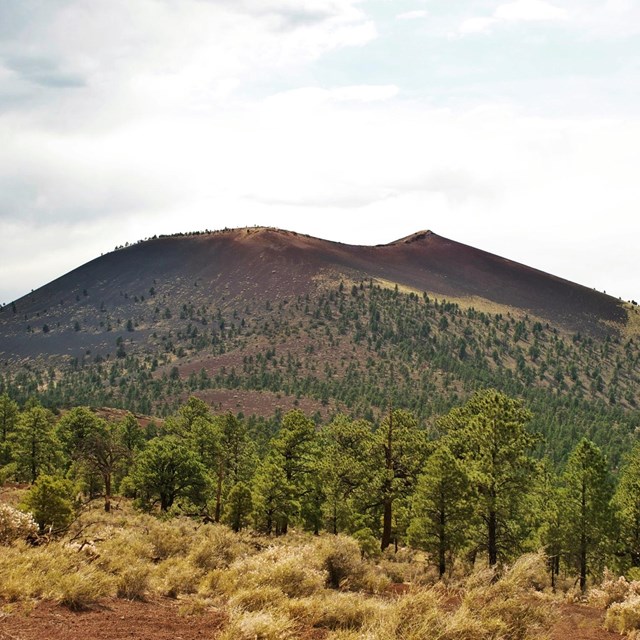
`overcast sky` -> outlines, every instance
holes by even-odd
[[[640,223],[640,3],[631,0],[39,0],[0,0],[0,302],[8,302],[120,244],[161,233],[266,224],[354,244],[382,244],[424,228],[626,299],[640,300],[638,253]]]

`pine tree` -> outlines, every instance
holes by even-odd
[[[188,438],[194,425],[197,420],[204,420],[211,423],[213,419],[209,406],[203,401],[197,397],[191,396],[186,403],[179,408],[176,414],[170,417],[165,424],[165,431],[170,434],[177,435],[181,437]]]
[[[119,422],[120,439],[128,454],[129,459],[132,460],[136,452],[144,448],[145,444],[145,437],[144,432],[135,416],[128,411],[125,417]]]
[[[86,439],[97,427],[99,419],[97,415],[88,407],[79,406],[71,409],[60,418],[56,425],[56,435],[62,446],[64,453],[69,461],[75,459],[78,448],[83,445]]]
[[[143,496],[146,503],[159,503],[161,511],[166,511],[172,507],[177,498],[186,497],[196,502],[201,501],[205,487],[205,469],[194,453],[183,440],[175,436],[166,436],[153,439],[138,458],[132,476],[134,486]]]
[[[272,464],[280,464],[286,483],[286,491],[291,493],[291,498],[288,502],[290,508],[281,514],[282,518],[279,524],[279,531],[286,535],[290,519],[300,510],[300,505],[305,496],[309,491],[308,481],[318,455],[316,425],[299,410],[293,410],[284,415],[279,433],[271,442],[271,450],[274,454],[271,458]]]
[[[9,398],[7,393],[0,395],[0,466],[9,463],[11,459],[11,452],[9,442],[12,433],[15,431],[18,419],[19,412],[19,408],[17,403]]]
[[[73,485],[70,481],[63,478],[51,476],[43,474],[39,476],[33,485],[25,495],[20,506],[25,510],[33,514],[41,532],[49,531],[57,532],[69,525],[73,518],[75,513],[73,498]]]
[[[610,507],[610,502],[612,495],[606,460],[600,449],[591,441],[583,438],[570,455],[562,478],[563,492],[563,508],[566,519],[565,537],[567,550],[570,558],[577,566],[581,591],[585,591],[588,574],[604,565],[605,547],[612,522]]]
[[[537,528],[533,541],[533,548],[544,548],[547,556],[552,587],[555,591],[556,581],[560,571],[561,559],[565,552],[563,536],[566,517],[562,503],[562,490],[558,476],[551,468],[549,460],[545,459],[542,463],[535,490],[532,500],[531,510],[538,521]]]
[[[636,443],[632,450],[625,459],[624,464],[612,503],[617,517],[621,550],[632,567],[640,567],[640,443]]]
[[[528,498],[537,466],[531,453],[539,437],[527,430],[526,426],[532,416],[519,400],[513,399],[495,390],[490,389],[475,394],[463,407],[454,409],[438,423],[446,433],[446,438],[451,451],[463,461],[476,496],[475,504],[477,517],[484,523],[484,533],[479,544],[487,550],[489,565],[495,565],[500,557],[507,557],[517,550],[529,532],[524,530],[527,522],[525,515]]]
[[[408,531],[409,541],[412,545],[425,550],[437,561],[440,578],[445,574],[447,563],[466,543],[472,526],[473,508],[469,480],[460,460],[455,458],[445,443],[440,443],[427,461],[413,497],[413,517]]]
[[[294,488],[291,482],[287,479],[284,462],[280,454],[272,451],[267,456],[260,466],[253,480],[253,496],[254,520],[256,529],[270,535],[275,532],[276,536],[286,532],[282,525],[288,522],[297,505],[293,497],[294,493]]]
[[[394,532],[394,509],[398,510],[399,502],[408,500],[415,486],[428,452],[428,446],[425,432],[419,430],[415,417],[409,412],[402,410],[393,410],[382,422],[373,436],[369,462],[373,474],[371,490],[372,496],[382,511],[381,549],[385,550],[391,543]],[[396,540],[400,532],[396,530]]]
[[[77,444],[75,456],[92,471],[98,474],[102,480],[104,492],[104,510],[108,513],[111,509],[112,481],[119,464],[127,458],[127,450],[122,441],[120,426],[116,423],[108,422],[101,419],[97,419],[91,430],[85,434],[84,439]]]
[[[223,521],[231,527],[233,531],[237,532],[248,526],[253,508],[253,499],[250,485],[244,481],[239,481],[232,486],[228,494],[223,515]]]
[[[54,433],[54,418],[52,412],[36,404],[20,414],[15,430],[10,439],[14,459],[17,464],[19,476],[34,483],[40,474],[54,469],[59,459],[59,444]]]
[[[239,486],[236,492],[236,499],[243,494],[243,486],[250,482],[256,463],[255,447],[249,435],[245,423],[230,413],[214,418],[218,446],[212,469],[215,487],[215,497],[214,520],[219,523],[223,511],[225,502],[234,487]]]
[[[368,452],[372,449],[372,425],[362,420],[353,421],[344,416],[338,416],[321,431],[321,455],[318,461],[317,476],[320,480],[324,494],[324,501],[322,507],[323,519],[328,530],[332,533],[355,530],[358,510],[357,502],[370,498],[366,494],[367,481],[369,474]]]

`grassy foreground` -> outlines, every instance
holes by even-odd
[[[271,640],[302,637],[313,630],[323,630],[320,637],[344,640],[362,638],[374,640],[479,639],[530,639],[546,637],[555,598],[546,589],[545,558],[540,554],[526,555],[500,575],[489,569],[478,569],[466,576],[453,576],[444,585],[417,554],[404,550],[365,560],[356,541],[344,536],[295,534],[280,538],[270,538],[247,533],[235,534],[222,525],[200,524],[188,519],[161,520],[135,512],[123,502],[121,508],[108,515],[97,508],[86,510],[63,538],[36,547],[20,541],[0,547],[0,598],[6,602],[30,602],[41,599],[53,600],[78,610],[108,598],[142,600],[165,596],[177,598],[185,616],[216,610],[226,619],[221,631],[212,632],[211,638],[226,640]]]

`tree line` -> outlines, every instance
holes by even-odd
[[[640,424],[637,389],[640,378],[640,350],[637,338],[610,328],[610,335],[572,334],[517,312],[490,313],[422,295],[383,288],[369,280],[279,300],[230,301],[218,307],[209,299],[186,300],[159,282],[144,291],[121,292],[118,304],[104,312],[82,304],[82,328],[90,346],[94,339],[106,346],[83,350],[79,357],[5,368],[0,374],[0,389],[22,404],[35,395],[47,407],[84,405],[116,407],[165,418],[175,413],[187,395],[210,389],[268,391],[297,399],[310,398],[324,416],[342,412],[374,422],[392,395],[395,407],[409,410],[422,422],[431,421],[467,399],[475,390],[490,387],[523,399],[534,414],[532,425],[544,434],[553,461],[562,464],[583,435],[600,445],[615,466]],[[196,356],[207,368],[184,370],[184,358]],[[75,334],[71,316],[65,317],[55,332]],[[232,352],[234,365],[219,360]],[[91,297],[77,291],[83,303]],[[138,332],[134,340],[129,327]]]
[[[119,420],[101,418],[86,407],[75,407],[59,417],[31,400],[22,409],[6,395],[0,396],[0,479],[32,483],[23,506],[33,512],[41,528],[60,526],[71,516],[74,496],[103,497],[105,511],[111,510],[114,492],[133,498],[140,508],[167,514],[187,514],[226,524],[236,531],[249,527],[269,535],[284,535],[293,527],[313,532],[348,533],[357,539],[366,554],[398,544],[423,549],[443,577],[456,561],[471,562],[483,556],[490,565],[507,561],[529,549],[546,549],[552,580],[562,571],[573,574],[583,590],[590,574],[598,574],[606,566],[640,575],[640,444],[635,445],[614,477],[603,452],[589,439],[581,439],[560,471],[542,454],[542,436],[530,428],[532,414],[520,401],[490,388],[476,393],[463,405],[454,408],[425,430],[409,411],[390,408],[377,423],[339,415],[320,428],[299,409],[283,415],[278,431],[259,449],[245,420],[231,414],[214,415],[206,404],[193,396],[162,424],[143,429],[131,413]]]

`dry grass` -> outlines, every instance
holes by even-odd
[[[233,533],[221,525],[202,525],[185,519],[163,522],[132,511],[125,505],[122,511],[109,514],[88,510],[64,540],[34,548],[19,541],[5,548],[0,556],[0,597],[13,601],[47,597],[73,608],[83,608],[106,596],[137,599],[161,595],[179,598],[184,615],[195,615],[213,607],[226,614],[227,622],[220,638],[278,640],[299,637],[314,630],[330,640],[351,640],[357,638],[376,640],[529,640],[542,636],[551,606],[540,592],[547,584],[542,555],[525,556],[498,579],[494,571],[480,570],[449,587],[441,583],[428,584],[424,558],[408,550],[365,561],[356,542],[345,536],[315,536],[296,534],[274,539]],[[611,625],[624,618],[625,629],[629,624],[629,612],[611,612]],[[391,583],[403,582],[400,588]]]
[[[117,575],[115,580],[117,597],[132,600],[144,600],[150,588],[151,567],[147,563],[137,560],[131,564],[123,567]]]
[[[37,535],[38,527],[31,514],[25,513],[15,508],[8,504],[0,503],[0,545],[8,545],[18,540],[26,540],[31,537]]]
[[[90,565],[81,567],[73,573],[59,575],[57,579],[52,581],[49,597],[74,610],[83,609],[105,597],[113,594],[114,582],[110,577]]]
[[[588,595],[589,603],[600,608],[606,608],[605,626],[607,630],[627,635],[631,638],[640,638],[640,581],[628,580],[624,577],[617,577],[605,570],[604,579],[600,585],[591,589]]]
[[[602,583],[598,586],[591,589],[588,594],[588,600],[590,604],[602,608],[606,608],[615,603],[620,603],[632,597],[640,595],[640,581],[629,581],[623,576],[617,577],[606,570]]]
[[[624,328],[624,335],[628,338],[637,338],[640,334],[640,306],[634,305],[628,303],[624,303],[624,306],[627,313],[627,322]]]
[[[339,592],[324,593],[319,596],[302,600],[292,600],[288,603],[287,610],[290,616],[307,626],[337,630],[360,630],[369,622],[384,615],[391,607],[388,602],[359,593]]]
[[[219,640],[286,640],[290,638],[294,638],[295,626],[293,622],[285,616],[267,611],[250,612],[234,611],[228,625],[219,637]]]
[[[65,547],[60,543],[52,543],[45,547],[29,547],[23,544],[17,544],[5,550],[0,558],[0,597],[12,601],[39,598],[53,599],[74,609],[83,608],[114,592],[115,585],[110,576],[87,562],[85,556]]]
[[[627,635],[632,638],[636,638],[640,637],[640,596],[635,595],[621,602],[615,602],[608,608],[605,619],[605,629]]]

